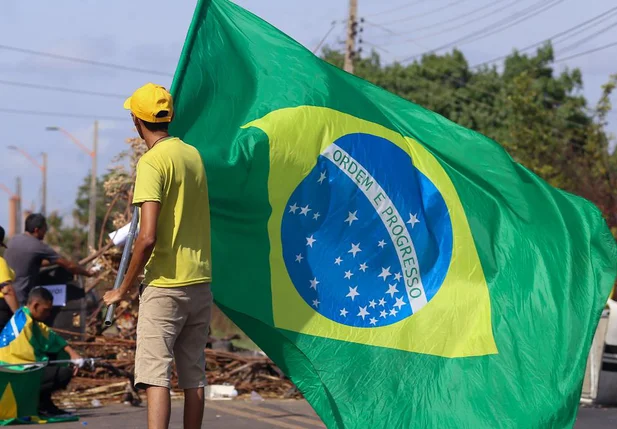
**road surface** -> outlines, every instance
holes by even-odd
[[[270,400],[259,402],[236,400],[234,401],[211,401],[207,403],[204,419],[203,428],[214,429],[218,428],[233,429],[311,429],[326,428],[305,401],[289,401]],[[80,421],[49,426],[53,429],[75,429],[79,428],[98,429],[115,429],[119,428],[132,429],[146,428],[146,407],[134,407],[119,405],[107,407],[89,410],[83,410],[78,413],[81,417]],[[617,429],[617,409],[586,408],[581,408],[575,429]],[[173,401],[172,415],[170,429],[182,429],[182,403],[178,401]]]

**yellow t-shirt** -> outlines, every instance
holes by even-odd
[[[137,205],[147,201],[161,202],[161,209],[157,225],[157,240],[152,254],[146,265],[144,284],[161,287],[177,287],[211,282],[210,215],[206,175],[204,166],[198,150],[176,138],[170,138],[160,141],[151,149],[142,156],[138,163],[133,203]]]
[[[2,291],[3,284],[14,281],[15,277],[15,273],[8,265],[4,258],[0,257],[0,298],[4,298]]]

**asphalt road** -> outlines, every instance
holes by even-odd
[[[305,401],[286,401],[270,400],[263,402],[255,402],[239,400],[233,401],[209,401],[206,407],[203,428],[248,429],[269,429],[273,428],[298,429],[309,429],[326,428]],[[78,413],[81,418],[79,422],[56,424],[50,427],[54,429],[75,429],[79,427],[91,429],[112,429],[120,428],[131,429],[146,428],[146,407],[134,407],[118,405],[90,410],[83,410]],[[579,416],[575,429],[617,429],[617,408],[607,409],[582,407]],[[174,400],[170,427],[174,429],[182,429],[182,403]]]

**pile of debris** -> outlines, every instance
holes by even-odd
[[[132,405],[139,405],[143,399],[133,387],[135,341],[113,337],[95,336],[86,341],[71,341],[72,345],[81,352],[83,356],[96,359],[92,364],[81,369],[70,385],[68,390],[58,394],[57,399],[67,407],[80,408],[120,402]],[[208,385],[223,385],[232,386],[238,396],[256,394],[265,398],[301,398],[301,395],[294,385],[272,361],[261,352],[242,350],[232,352],[207,348],[206,353],[206,366]],[[172,376],[172,385],[177,387],[177,376],[174,369]],[[210,345],[220,340],[211,339]]]

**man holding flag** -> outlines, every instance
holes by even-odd
[[[565,428],[574,425],[590,343],[617,272],[617,245],[598,209],[588,202],[553,188],[515,161],[495,142],[325,63],[289,37],[228,0],[199,0],[172,86],[177,116],[171,131],[199,150],[207,167],[211,192],[213,252],[217,275],[214,287],[218,306],[291,377],[329,429],[360,428]]]
[[[146,389],[148,404],[148,428],[153,429],[168,428],[171,409],[170,394],[172,361],[175,360],[179,378],[179,387],[185,390],[184,429],[200,429],[203,416],[205,376],[205,354],[212,303],[210,287],[211,276],[209,205],[205,169],[198,151],[168,133],[168,127],[174,116],[173,99],[165,88],[150,83],[136,90],[123,106],[130,111],[135,127],[149,149],[138,162],[133,204],[140,205],[140,228],[126,275],[120,288],[106,293],[103,299],[107,305],[119,302],[133,287],[141,271],[145,268],[145,279],[140,293],[135,374],[136,387]]]

